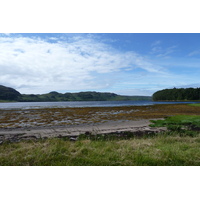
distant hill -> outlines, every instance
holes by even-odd
[[[21,94],[17,91],[11,88],[9,88],[9,96],[6,90],[7,87],[2,86],[2,91],[0,87],[0,100],[6,100],[24,102],[42,102],[69,101],[117,101],[136,100],[151,100],[151,96],[125,96],[119,95],[112,93],[92,92],[88,92],[70,93],[64,93],[64,94],[53,91],[49,93],[45,94],[36,94],[38,95],[32,94]]]
[[[51,92],[47,94],[35,95],[22,95],[19,100],[20,101],[36,101],[40,102],[53,101],[109,101],[136,100],[151,100],[151,97],[147,96],[123,96],[112,93],[108,93],[92,92],[88,92],[70,93],[66,93],[64,94],[56,92]]]
[[[16,101],[20,98],[21,98],[22,95],[17,91],[15,89],[8,87],[7,87],[0,85],[0,100],[7,101]]]
[[[156,101],[183,101],[196,100],[200,100],[200,88],[174,88],[172,89],[168,89],[160,90],[154,93],[153,96],[153,100]]]

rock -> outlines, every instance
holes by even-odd
[[[77,137],[70,137],[70,141],[77,141]]]
[[[85,134],[87,136],[91,136],[91,133],[88,131],[86,131]]]

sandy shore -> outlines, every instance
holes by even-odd
[[[111,121],[103,123],[99,123],[91,125],[81,125],[62,126],[42,127],[16,128],[15,129],[11,128],[7,129],[0,129],[0,141],[11,140],[16,141],[24,139],[28,139],[35,138],[35,139],[40,138],[64,137],[75,137],[81,134],[89,133],[92,134],[103,134],[116,133],[129,132],[136,133],[141,132],[148,133],[164,131],[166,129],[164,128],[155,128],[149,127],[150,123],[149,119],[140,119],[142,120],[126,121]]]
[[[159,119],[175,115],[199,115],[200,111],[200,107],[197,107],[179,104],[180,105],[172,105],[162,104],[164,105],[140,106],[109,107],[96,107],[74,108],[57,108],[29,109],[23,110],[19,109],[11,110],[0,110],[0,144],[4,141],[18,141],[24,139],[30,139],[58,137],[76,137],[81,134],[103,134],[116,133],[131,132],[137,135],[148,134],[148,133],[164,131],[166,128],[150,128],[150,119]]]

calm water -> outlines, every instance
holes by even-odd
[[[135,106],[133,105],[141,106],[145,105],[164,104],[180,104],[197,103],[195,102],[163,102],[143,101],[83,101],[77,102],[78,101],[74,102],[26,102],[6,103],[0,103],[0,109],[18,109],[45,108],[60,107],[58,108],[75,107],[106,107],[125,106]]]

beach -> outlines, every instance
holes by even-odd
[[[91,108],[87,107],[83,108],[54,108],[32,109],[20,110],[22,109],[8,110],[0,110],[0,141],[13,141],[13,142],[22,140],[58,137],[67,137],[72,138],[82,134],[104,134],[130,132],[140,134],[156,133],[167,130],[164,128],[155,128],[148,126],[151,124],[151,120],[160,119],[179,114],[192,114],[199,115],[200,111],[199,107],[188,106],[184,104],[176,105],[171,105],[165,104],[167,105],[134,106],[108,107],[95,107]]]
[[[148,126],[151,124],[149,120],[141,119],[142,120],[130,121],[114,121],[106,122],[101,124],[101,123],[90,125],[73,125],[65,127],[60,127],[56,126],[50,127],[33,127],[29,128],[7,129],[1,129],[0,132],[0,141],[8,140],[13,142],[22,140],[26,139],[40,139],[58,137],[67,137],[71,138],[76,137],[83,134],[92,134],[90,135],[105,134],[118,133],[129,132],[137,134],[150,133],[156,133],[167,130],[164,127],[160,128],[153,128]]]

